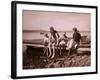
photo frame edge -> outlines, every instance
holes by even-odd
[[[65,4],[61,4],[51,3],[47,3],[35,2],[31,2],[17,1],[12,1],[11,4],[11,78],[15,79],[26,78],[31,78],[44,77],[48,77],[61,76],[76,75],[91,74],[97,74],[98,72],[98,44],[97,46],[98,43],[98,39],[97,41],[98,37],[98,7],[97,6],[93,6],[79,5]],[[17,56],[16,50],[17,52],[16,45],[17,47],[16,41],[17,37],[16,32],[17,34],[17,29],[16,24],[17,26],[17,20],[16,16],[17,16],[16,12],[17,4],[29,4],[27,3],[31,4],[35,4],[38,5],[36,4],[43,5],[52,5],[50,6],[54,5],[57,6],[55,5],[62,6],[60,5],[64,6],[68,7],[66,6],[75,7],[80,7],[85,8],[83,7],[88,8],[92,8],[96,9],[96,71],[94,72],[78,73],[65,74],[61,74],[49,75],[44,75],[38,76],[40,75],[36,76],[26,76],[18,77],[17,75],[17,71],[16,64],[17,66],[16,62],[17,64],[16,60],[17,62],[17,58],[16,54]]]

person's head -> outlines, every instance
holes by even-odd
[[[67,32],[64,32],[63,37],[67,38],[66,33]]]
[[[43,35],[48,38],[49,37],[48,34]]]
[[[50,32],[53,32],[54,31],[54,27],[51,26],[50,28]]]
[[[73,29],[74,32],[78,32],[77,28],[75,26]]]

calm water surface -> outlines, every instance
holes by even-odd
[[[32,32],[23,32],[23,40],[28,40],[39,39],[43,39],[44,35],[40,34],[41,32],[39,31],[34,31],[36,32],[32,31],[34,32],[30,31]],[[82,36],[87,35],[90,39],[90,33],[91,35],[90,31],[82,31],[80,32]],[[72,37],[73,33],[72,31],[67,31],[66,34],[68,37]],[[61,37],[63,33],[64,35],[64,31],[60,31],[62,32],[58,32]],[[42,32],[43,33],[47,33],[49,35],[51,34],[48,32]]]

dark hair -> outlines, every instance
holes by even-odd
[[[54,26],[53,28],[51,25],[50,30],[54,31]]]
[[[43,35],[46,37],[49,37],[48,34]]]
[[[73,31],[77,32],[78,31],[76,27],[75,28],[74,26]]]

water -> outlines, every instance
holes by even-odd
[[[43,39],[44,35],[40,34],[42,32],[38,31],[25,31],[27,32],[23,31],[23,40],[28,40],[39,39]],[[91,35],[90,31],[80,31],[81,36],[87,35],[90,39],[90,33]],[[67,31],[66,30],[66,35],[69,37],[72,37],[73,33],[72,31]],[[65,32],[65,31],[60,31],[58,32],[60,36]],[[48,31],[45,32],[41,31],[44,33],[48,33],[46,34],[50,35],[50,32]]]

